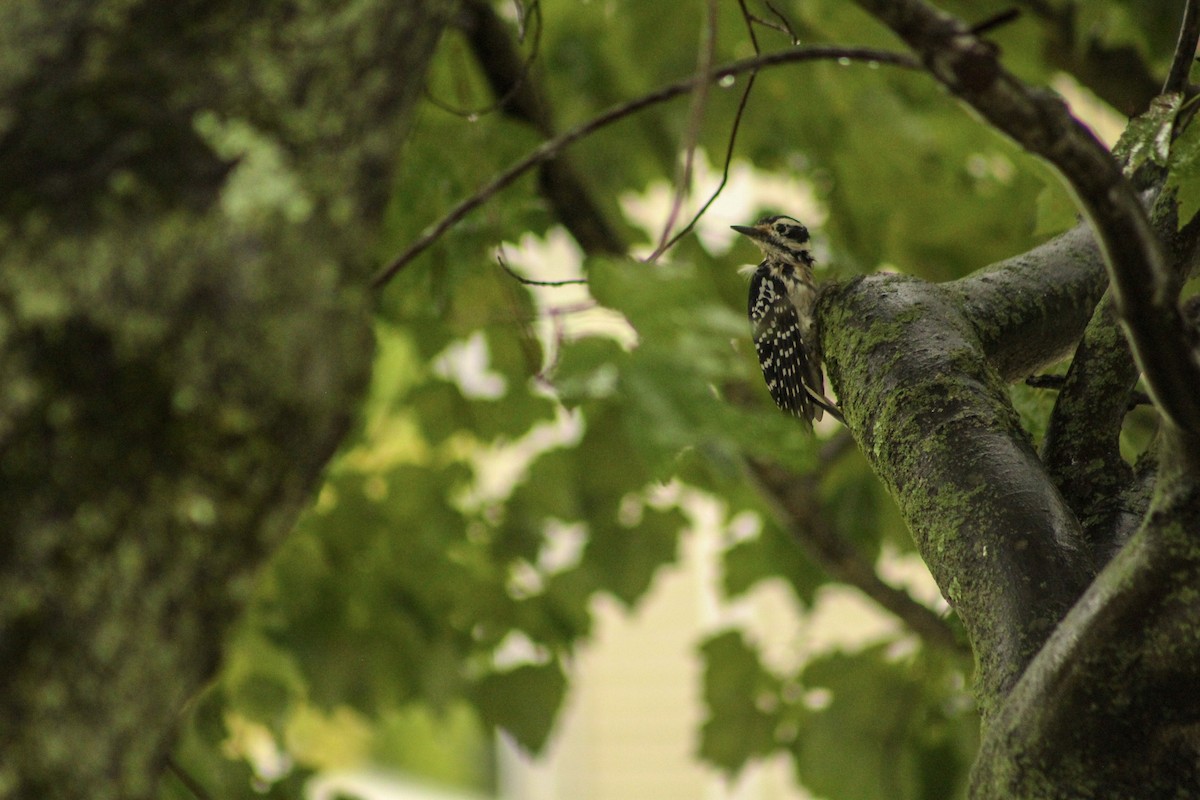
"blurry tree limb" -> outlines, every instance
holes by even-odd
[[[508,24],[501,20],[488,0],[463,0],[461,24],[472,51],[490,86],[500,111],[508,117],[527,123],[548,140],[555,136],[555,126],[548,100],[540,87],[536,67],[536,52],[527,57],[521,53]],[[556,217],[568,230],[587,254],[620,254],[626,249],[623,238],[604,213],[567,154],[538,164],[538,185]],[[534,6],[538,15],[535,38],[541,34],[540,9]]]
[[[1030,16],[1039,19],[1046,28],[1048,37],[1045,50],[1047,60],[1070,75],[1122,114],[1131,117],[1145,111],[1160,88],[1160,82],[1152,73],[1144,57],[1131,45],[1110,45],[1079,29],[1077,24],[1075,3],[1055,3],[1044,0],[1020,0],[1019,5],[1030,12]]]
[[[903,590],[890,585],[879,576],[870,560],[840,533],[832,528],[821,506],[818,490],[820,474],[799,475],[769,463],[753,460],[747,463],[760,488],[777,509],[781,522],[808,556],[834,579],[857,589],[899,620],[927,644],[960,657],[969,652],[943,618]]]
[[[6,796],[137,800],[155,796],[185,702],[214,677],[226,628],[246,602],[255,572],[307,505],[365,390],[372,362],[371,295],[364,290],[402,136],[439,34],[456,5],[446,0],[361,3],[339,10],[304,1],[267,7],[215,3],[178,7],[152,2],[47,2],[0,5],[4,71],[0,78],[0,103],[7,111],[0,135],[0,372],[0,684],[0,792]],[[265,181],[287,189],[275,196],[252,191]]]

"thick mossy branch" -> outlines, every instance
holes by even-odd
[[[1079,226],[1028,252],[944,286],[960,299],[966,316],[975,329],[985,352],[1005,381],[1020,380],[1062,359],[1076,346],[1080,334],[1107,285],[1101,254],[1093,236],[1087,226]]]
[[[963,620],[979,665],[978,697],[985,716],[992,711],[1090,579],[1078,524],[1043,470],[1009,403],[1005,384],[984,353],[982,343],[965,314],[959,293],[898,276],[873,276],[831,288],[822,295],[820,307],[826,363],[850,427],[875,470],[897,500],[922,555],[945,596]]]
[[[225,2],[180,5],[146,2],[0,4],[0,350],[0,718],[0,796],[139,799],[152,796],[184,702],[213,677],[225,628],[245,600],[253,574],[305,505],[362,397],[371,364],[370,295],[364,284],[409,110],[451,2],[361,2],[338,10],[307,0],[264,6]]]
[[[1164,436],[1163,457],[1153,503],[1141,529],[1093,583],[1030,666],[989,727],[973,777],[972,798],[1061,798],[1063,786],[1071,786],[1071,796],[1095,798],[1173,798],[1191,795],[1200,784],[1200,693],[1200,605],[1196,601],[1196,588],[1200,583],[1200,462],[1200,440]]]
[[[1001,66],[996,47],[972,34],[969,25],[919,0],[858,0],[859,5],[882,20],[919,53],[929,72],[959,98],[971,106],[997,130],[1007,134],[1028,151],[1046,159],[1071,186],[1104,251],[1116,306],[1129,335],[1132,349],[1158,407],[1179,428],[1200,434],[1200,395],[1193,390],[1200,382],[1200,362],[1193,351],[1177,304],[1178,285],[1138,195],[1106,147],[1075,117],[1057,95],[1028,87]]]
[[[1095,569],[1099,570],[1111,557],[1120,543],[1123,516],[1120,498],[1134,476],[1120,452],[1120,434],[1132,391],[1138,379],[1138,372],[1111,303],[1106,300],[1097,309],[1074,356],[1050,418],[1042,448],[1043,461],[1059,489],[1081,520]]]
[[[1122,426],[1139,373],[1110,295],[1099,305],[1075,353],[1049,421],[1042,450],[1043,462],[1083,525],[1095,568],[1099,570],[1135,531],[1147,507],[1138,497],[1141,489],[1132,483],[1134,475],[1119,451]],[[1146,197],[1154,197],[1151,214],[1152,223],[1166,247],[1169,262],[1180,283],[1190,271],[1196,249],[1196,230],[1193,224],[1178,230],[1175,193],[1151,191]],[[1161,172],[1154,180],[1161,184],[1166,174]]]

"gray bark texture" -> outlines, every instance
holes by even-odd
[[[1197,268],[1196,223],[1178,228],[1173,196],[1153,190],[1139,195],[1121,166],[1055,95],[1028,87],[1001,66],[996,48],[963,22],[919,0],[858,0],[917,52],[932,77],[994,127],[1048,162],[1072,187],[1088,223],[1018,258],[954,283],[936,286],[898,276],[874,276],[831,288],[821,298],[822,346],[849,428],[901,508],[924,560],[963,623],[975,655],[984,741],[971,778],[972,800],[1091,798],[1175,798],[1200,796],[1200,470],[1200,365],[1194,328],[1179,301],[1181,284]],[[1064,346],[1075,353],[1039,452],[1018,423],[1004,385],[1054,361]],[[1158,439],[1135,468],[1126,465],[1118,449],[1121,426],[1139,373],[1162,419]],[[1190,65],[1196,41],[1193,8],[1188,6],[1177,60]],[[1161,187],[1162,174],[1138,176],[1146,186]]]
[[[368,380],[372,351],[368,281],[401,137],[452,0],[272,3],[37,0],[0,4],[0,798],[143,798],[152,796],[172,743],[181,708],[215,673],[225,629],[245,602],[256,569],[288,531],[348,427]]]
[[[849,428],[904,514],[923,558],[966,629],[976,660],[976,695],[984,721],[984,744],[975,768],[971,796],[978,799],[1190,797],[1200,791],[1200,636],[1200,605],[1195,596],[1200,580],[1200,437],[1167,425],[1138,475],[1121,461],[1117,441],[1131,389],[1129,348],[1112,346],[1116,323],[1106,301],[1104,262],[1087,228],[1082,226],[1041,247],[955,283],[935,285],[895,275],[872,276],[825,289],[819,307],[826,364]],[[1082,337],[1058,401],[1043,448],[1038,452],[1015,417],[1005,383],[1055,360],[1062,347]],[[1082,450],[1094,459],[1084,465],[1075,456]],[[1072,380],[1079,367],[1093,377]]]

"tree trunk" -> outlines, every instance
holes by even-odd
[[[830,288],[821,298],[822,341],[830,376],[854,436],[898,504],[935,579],[963,622],[977,659],[976,693],[984,723],[984,743],[973,774],[972,795],[976,800],[1193,797],[1200,789],[1200,701],[1195,588],[1200,579],[1200,468],[1200,438],[1165,424],[1154,463],[1135,476],[1121,461],[1116,445],[1130,390],[1128,348],[1099,348],[1117,325],[1105,303],[1092,313],[1106,286],[1104,263],[1087,227],[1081,226],[1035,250],[952,284],[934,285],[895,275],[873,276]],[[1082,333],[1082,342],[1053,415],[1042,453],[1036,451],[1015,416],[1004,385],[1051,362]],[[1126,515],[1142,520],[1131,538]],[[1123,376],[1123,391],[1108,386],[1113,375]],[[1113,480],[1112,464],[1120,465],[1124,480]],[[1123,513],[1094,513],[1115,503]]]
[[[0,365],[0,797],[139,798],[151,796],[173,740],[180,709],[217,669],[223,633],[247,597],[255,570],[287,532],[347,429],[367,383],[372,353],[367,283],[399,143],[452,0],[373,1],[337,7],[297,0],[269,5],[214,2],[41,2],[0,5]]]

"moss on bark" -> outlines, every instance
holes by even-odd
[[[0,186],[0,525],[0,767],[0,797],[151,797],[183,703],[211,677],[219,661],[222,634],[246,597],[256,567],[285,535],[352,420],[369,373],[372,350],[366,282],[399,143],[426,64],[453,2],[360,2],[335,9],[311,1],[275,4],[112,2],[66,4],[48,1],[0,9]]]

